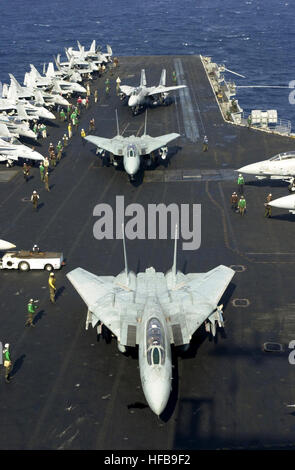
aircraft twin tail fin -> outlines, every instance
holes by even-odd
[[[96,49],[96,42],[94,39],[91,44],[89,52],[90,51],[91,53],[95,53]]]
[[[12,101],[15,102],[17,101],[17,91],[15,86],[11,84],[8,91],[7,98]]]
[[[147,84],[146,80],[145,69],[142,69],[141,72],[140,86],[143,87],[141,86],[146,86],[146,82]]]
[[[26,112],[25,108],[23,104],[18,104],[16,108],[17,110],[18,118],[21,120],[28,120],[28,116]]]
[[[159,86],[164,86],[165,88],[166,84],[166,69],[163,69],[161,74],[160,83],[159,81]]]
[[[22,87],[21,86],[14,76],[11,74],[9,74],[11,82],[11,87],[12,85],[19,91],[21,91]]]

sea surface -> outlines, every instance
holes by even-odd
[[[277,85],[289,87],[289,82],[295,79],[295,62],[294,58],[295,34],[295,0],[145,0],[0,0],[1,10],[0,43],[0,81],[9,83],[8,73],[13,73],[18,80],[22,82],[31,62],[42,72],[43,63],[52,60],[54,55],[60,53],[65,57],[64,48],[76,45],[77,40],[88,47],[94,38],[104,49],[107,43],[112,46],[114,55],[202,54],[211,56],[214,61],[225,64],[227,68],[246,76],[245,80],[226,73],[227,79],[233,79],[237,85]],[[237,96],[240,104],[245,111],[253,109],[277,109],[281,118],[291,120],[293,133],[295,130],[295,104],[289,104],[290,88],[239,88]]]

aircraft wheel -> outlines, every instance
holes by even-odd
[[[24,261],[19,264],[19,269],[24,272],[29,271],[30,269],[30,267],[28,263]]]
[[[49,272],[53,270],[53,266],[50,264],[46,264],[44,268],[45,270]]]

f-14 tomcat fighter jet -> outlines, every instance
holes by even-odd
[[[152,163],[153,159],[155,158],[153,152],[158,149],[162,159],[166,158],[168,151],[166,145],[181,135],[177,133],[172,133],[163,135],[156,137],[152,137],[146,134],[146,129],[147,115],[145,118],[145,125],[143,135],[139,137],[134,135],[126,137],[120,135],[117,113],[116,112],[117,122],[117,135],[110,139],[97,136],[88,135],[84,139],[97,146],[97,151],[106,151],[112,155],[112,163],[114,166],[118,166],[120,160],[122,160],[124,168],[130,179],[130,180],[134,180],[135,176],[140,168],[142,159],[145,157],[148,159],[148,163]]]
[[[247,165],[235,171],[246,174],[255,175],[257,179],[264,179],[268,178],[273,179],[280,179],[287,182],[291,183],[290,191],[295,191],[294,181],[295,177],[295,151],[288,151],[290,152],[281,153],[276,155],[269,159]]]
[[[99,322],[103,323],[117,338],[119,351],[125,352],[127,347],[139,347],[139,365],[142,388],[149,406],[156,415],[160,415],[165,408],[170,395],[172,379],[171,344],[188,347],[193,334],[205,321],[206,331],[216,334],[216,324],[223,326],[222,307],[218,303],[235,273],[231,268],[221,265],[205,273],[184,274],[176,270],[177,230],[176,228],[173,266],[167,273],[157,272],[151,267],[138,274],[129,271],[127,262],[125,242],[123,237],[125,270],[116,276],[97,276],[81,268],[77,268],[67,274],[67,277],[87,305],[88,309],[86,327],[90,324],[94,327]]]
[[[186,85],[166,86],[166,69],[162,70],[160,81],[158,86],[148,87],[146,86],[147,84],[146,80],[145,69],[142,69],[141,72],[140,87],[134,87],[125,85],[121,85],[120,88],[121,93],[120,96],[121,100],[128,96],[128,106],[132,108],[133,114],[138,114],[140,108],[149,103],[152,103],[156,101],[161,104],[163,104],[169,93],[171,91],[187,87]]]

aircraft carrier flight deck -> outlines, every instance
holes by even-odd
[[[294,448],[294,411],[286,406],[295,402],[295,366],[288,364],[289,342],[295,338],[295,294],[293,282],[295,263],[295,217],[284,210],[274,209],[272,219],[264,218],[265,196],[271,191],[273,198],[288,195],[287,184],[279,181],[267,182],[246,178],[245,192],[247,211],[244,217],[231,211],[230,196],[237,188],[237,169],[246,164],[263,160],[279,153],[294,149],[294,139],[230,124],[223,119],[214,94],[199,56],[119,57],[118,69],[92,81],[91,90],[98,88],[98,103],[94,104],[92,95],[89,108],[81,113],[79,128],[70,141],[60,162],[50,174],[50,192],[45,191],[40,179],[38,166],[33,167],[29,181],[24,182],[21,165],[0,169],[0,205],[1,237],[14,243],[18,249],[30,249],[36,242],[43,250],[64,252],[67,265],[57,272],[57,302],[51,305],[48,292],[48,273],[41,271],[22,272],[1,270],[1,340],[9,342],[14,365],[12,382],[0,386],[0,449],[235,449]],[[201,204],[201,247],[194,251],[183,251],[179,242],[177,268],[185,273],[207,271],[220,264],[234,268],[236,273],[223,298],[225,330],[218,330],[216,340],[210,339],[203,326],[196,332],[186,353],[173,352],[173,389],[166,409],[159,419],[149,408],[142,392],[136,351],[125,356],[118,351],[115,338],[108,344],[101,338],[98,342],[95,328],[85,329],[87,307],[67,279],[66,274],[78,266],[98,275],[116,275],[124,269],[122,240],[95,240],[93,208],[101,202],[115,206],[117,194],[125,197],[125,206],[131,203]],[[125,136],[143,134],[145,113],[133,116],[126,103],[120,101],[116,93],[115,80],[118,74],[123,84],[138,85],[141,68],[145,68],[148,85],[158,83],[162,68],[167,69],[167,86],[171,81],[172,71],[176,70],[178,83],[188,85],[182,92],[174,92],[171,105],[149,108],[147,112],[147,133],[152,136],[175,132],[182,136],[170,144],[167,160],[160,160],[156,169],[146,169],[137,182],[130,183],[124,170],[102,165],[93,145],[81,141],[80,128],[88,129],[90,118],[95,118],[96,131],[92,134],[110,138],[116,134],[115,108],[118,112],[120,131]],[[173,240],[145,240],[126,240],[129,269],[138,272],[152,266],[158,271],[167,272],[173,262]],[[46,156],[49,142],[56,144],[66,131],[66,124],[57,120],[48,124],[48,138],[39,140],[36,149]],[[36,328],[24,328],[27,302],[31,297],[38,298],[40,307],[35,320]],[[33,189],[40,193],[39,210],[34,212],[30,199]],[[264,345],[269,342],[280,343],[281,351],[267,352]],[[110,95],[106,96],[104,82],[107,75],[111,80]],[[209,147],[207,152],[202,151],[203,136],[208,135]]]

